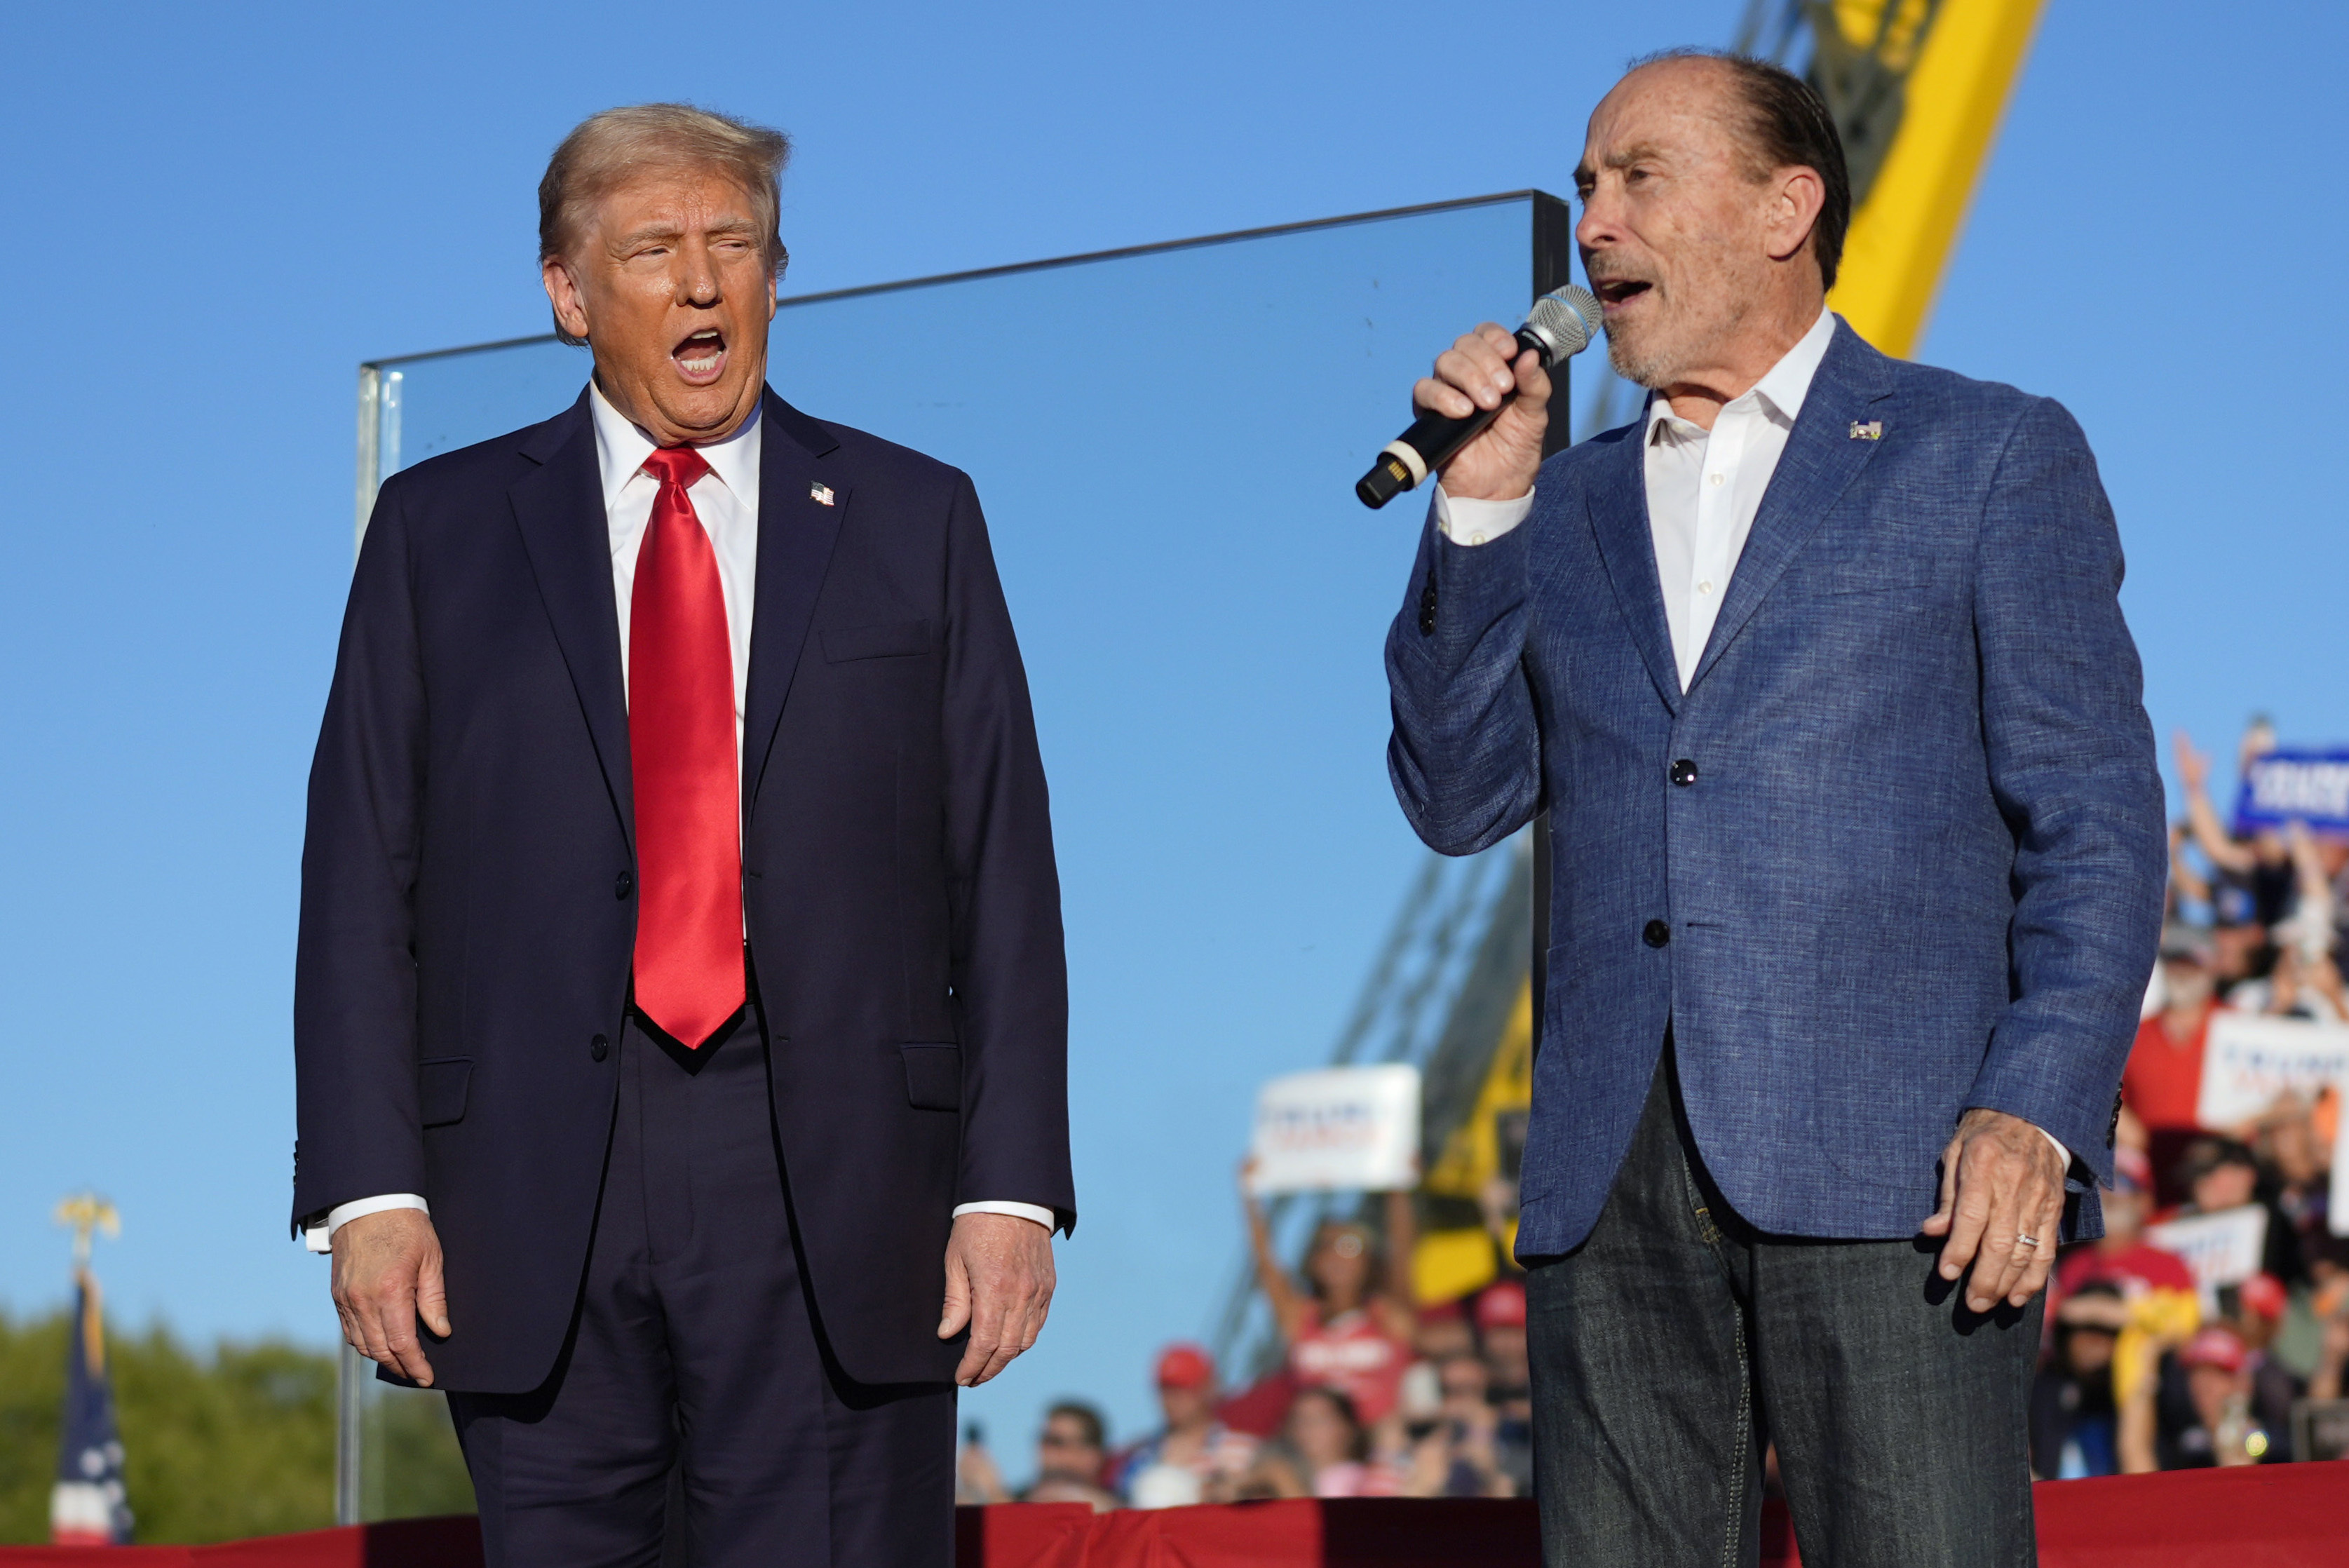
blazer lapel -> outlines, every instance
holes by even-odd
[[[1835,334],[1811,385],[1765,493],[1702,656],[1689,684],[1692,690],[1702,680],[1844,493],[1883,443],[1880,439],[1853,439],[1851,427],[1870,406],[1892,395],[1887,359],[1838,318]]]
[[[1677,713],[1682,695],[1659,580],[1646,494],[1644,458],[1646,422],[1644,414],[1603,462],[1587,494],[1587,504],[1609,578],[1637,649],[1667,707]]]
[[[627,721],[607,517],[603,497],[592,417],[585,391],[570,411],[539,429],[521,450],[541,466],[511,487],[509,496],[537,583],[573,681],[621,825],[633,850],[633,807]]]
[[[839,444],[821,424],[792,407],[769,389],[762,405],[759,519],[753,626],[745,706],[743,806],[745,832],[775,734],[807,636],[824,575],[852,495],[841,475],[823,473],[820,460]]]

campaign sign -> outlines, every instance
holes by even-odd
[[[2327,1224],[2331,1233],[2336,1236],[2349,1236],[2349,1116],[2340,1115],[2336,1105],[2333,1163],[2327,1204]]]
[[[2266,1112],[2282,1095],[2293,1094],[2312,1102],[2349,1075],[2349,1028],[2298,1019],[2220,1011],[2210,1016],[2197,1114],[2200,1126],[2215,1130],[2230,1129]]]
[[[2240,834],[2261,827],[2277,827],[2297,819],[2321,831],[2349,832],[2349,747],[2279,749],[2261,754],[2247,766],[2235,809],[2235,827]]]
[[[1288,1075],[1267,1083],[1259,1093],[1252,1147],[1256,1163],[1251,1188],[1258,1194],[1329,1190],[1383,1190],[1413,1187],[1417,1183],[1420,1138],[1421,1081],[1417,1068],[1401,1064],[1332,1068]]]
[[[2212,1213],[2191,1215],[2145,1228],[2145,1241],[2180,1256],[2196,1281],[2205,1319],[2218,1316],[2217,1291],[2223,1286],[2239,1284],[2261,1271],[2269,1221],[2268,1210],[2259,1204],[2250,1204]]]

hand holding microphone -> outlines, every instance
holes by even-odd
[[[1436,360],[1433,374],[1416,382],[1413,398],[1420,416],[1357,484],[1356,493],[1373,509],[1440,471],[1448,493],[1465,498],[1502,500],[1521,497],[1532,488],[1541,460],[1551,386],[1548,369],[1581,349],[1597,335],[1601,318],[1597,300],[1586,289],[1570,286],[1537,299],[1524,327],[1513,335],[1491,322],[1463,337]]]

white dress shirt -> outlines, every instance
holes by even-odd
[[[1652,394],[1645,414],[1644,478],[1653,553],[1679,680],[1684,692],[1708,645],[1723,600],[1807,391],[1833,338],[1837,318],[1825,307],[1813,326],[1753,388],[1722,406],[1711,432],[1674,413],[1668,398]],[[1503,536],[1531,514],[1534,493],[1508,502],[1447,497],[1439,482],[1433,502],[1437,528],[1453,544],[1473,547]],[[2069,1168],[2067,1147],[2041,1129]]]
[[[739,765],[741,751],[756,580],[761,441],[761,412],[755,406],[750,418],[726,439],[697,448],[710,470],[688,488],[692,506],[712,543],[729,627]],[[617,410],[591,379],[589,394],[609,536],[625,691],[626,688],[634,575],[660,483],[642,468],[658,443]],[[305,1230],[305,1244],[313,1251],[330,1251],[332,1234],[349,1220],[400,1207],[429,1211],[424,1198],[414,1194],[388,1194],[342,1204]],[[988,1200],[958,1205],[952,1213],[988,1212],[1018,1216],[1052,1230],[1056,1218],[1049,1208],[1010,1201]]]

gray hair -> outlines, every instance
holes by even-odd
[[[686,170],[719,173],[740,185],[750,195],[771,271],[779,277],[789,259],[779,233],[779,177],[790,156],[792,143],[784,133],[686,104],[657,103],[606,109],[584,120],[556,147],[539,188],[541,263],[565,256],[578,239],[592,204],[631,179],[645,172]],[[556,320],[556,335],[565,343],[583,344]]]

